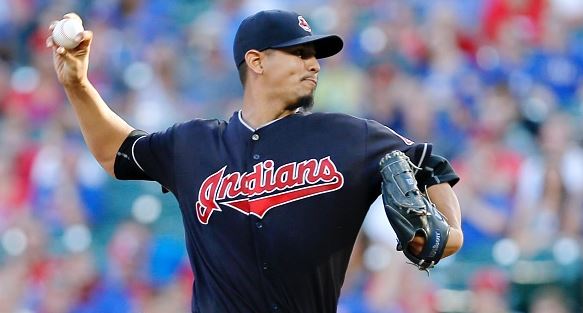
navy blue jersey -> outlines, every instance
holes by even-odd
[[[353,245],[368,208],[380,193],[381,180],[378,163],[382,156],[393,150],[403,150],[418,167],[431,154],[431,145],[414,143],[377,122],[340,114],[298,112],[255,130],[245,124],[238,112],[228,121],[198,119],[171,127],[166,131],[143,136],[134,143],[130,157],[149,179],[157,181],[177,198],[183,217],[188,252],[195,277],[192,310],[198,313],[221,312],[268,312],[319,313],[336,312],[338,299]]]

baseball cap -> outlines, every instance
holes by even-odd
[[[259,12],[244,19],[241,23],[235,36],[233,47],[234,60],[237,67],[244,62],[246,52],[252,49],[260,51],[272,48],[282,48],[309,43],[313,44],[316,52],[316,58],[325,58],[333,55],[339,52],[343,46],[343,41],[338,35],[313,35],[310,27],[304,17],[294,12],[279,10],[266,10]]]

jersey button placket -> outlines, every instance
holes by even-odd
[[[257,260],[259,264],[259,268],[263,273],[263,279],[268,280],[267,275],[269,275],[270,267],[269,263],[265,259],[265,254],[257,250]],[[256,150],[260,142],[260,136],[257,132],[251,135],[251,140],[252,152],[251,157],[254,161],[258,161],[261,159],[261,155]],[[256,231],[257,240],[260,242],[262,237],[265,235],[264,222],[261,220],[257,220],[254,224]],[[275,303],[270,304],[272,312],[280,312],[280,307]]]
[[[260,137],[261,136],[257,133],[253,133],[255,134],[252,134],[251,139],[254,143],[254,145],[259,141]],[[254,153],[252,156],[253,160],[259,160],[261,156],[257,153]]]

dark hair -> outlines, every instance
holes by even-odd
[[[244,62],[240,64],[238,68],[238,72],[240,81],[243,87],[244,89],[245,87],[245,86],[247,78],[247,71],[248,67],[246,63],[247,62]]]

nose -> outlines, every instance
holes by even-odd
[[[306,60],[306,65],[308,70],[313,73],[318,73],[320,70],[320,66],[318,60],[315,56],[313,56]]]

